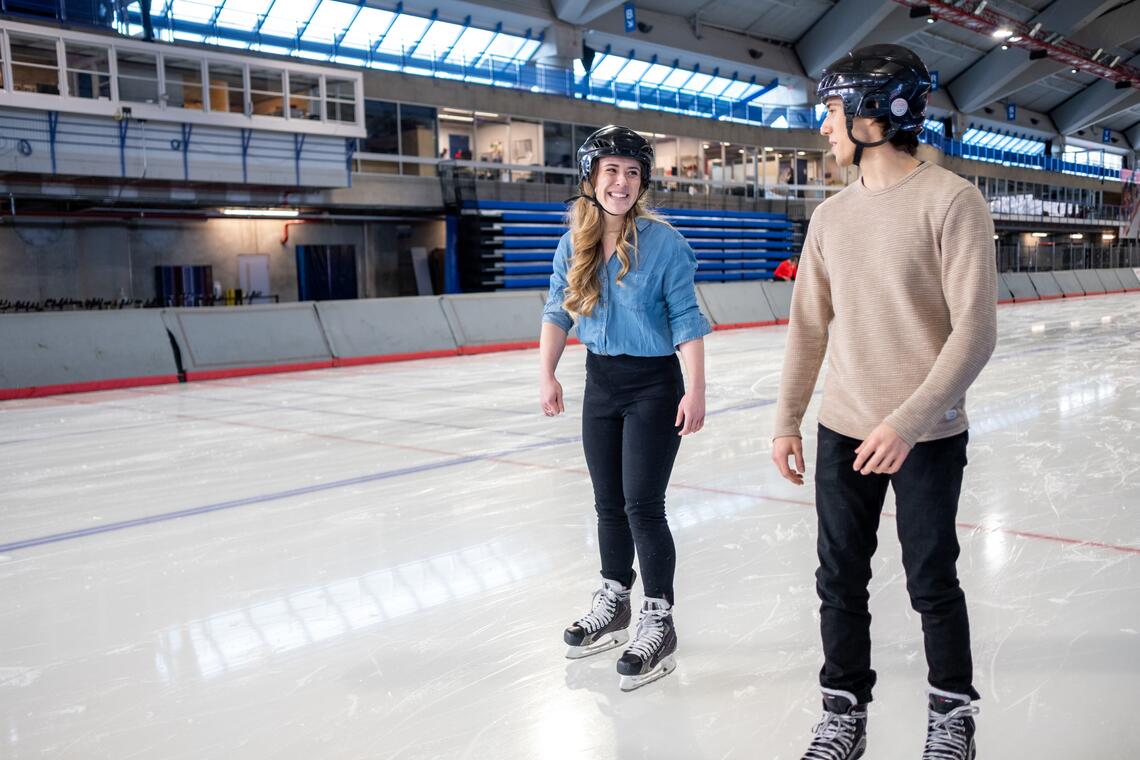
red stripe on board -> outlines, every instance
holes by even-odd
[[[332,366],[343,367],[392,362],[456,356],[458,352],[456,348],[448,349],[369,356],[334,358]]]
[[[185,373],[187,381],[195,381],[230,378],[255,375],[300,371],[330,368],[334,366],[333,359],[312,362],[264,366],[256,367],[244,367],[215,370],[189,371]]]
[[[10,389],[0,389],[0,400],[4,400],[41,397],[55,395],[87,392],[145,386],[179,383],[178,375],[160,375],[158,376],[120,378],[74,383],[38,386]]]
[[[1042,295],[1038,298],[1041,300],[1052,300],[1065,298],[1063,294],[1056,294],[1054,295]]]
[[[1011,304],[1016,302],[1016,299],[1006,299],[997,301],[998,306],[999,305],[1004,305]]]
[[[1013,299],[1014,303],[1019,303],[1032,302],[1042,300],[1037,295],[1032,297],[1016,297]]]
[[[780,324],[778,320],[773,320],[769,321],[733,323],[712,325],[713,331],[736,329],[742,329],[769,326],[774,326]]]

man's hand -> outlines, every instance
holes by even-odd
[[[864,475],[875,473],[880,474],[893,474],[899,471],[912,448],[889,426],[884,421],[855,449],[857,455],[852,468]]]
[[[783,477],[796,485],[803,485],[805,469],[803,456],[802,439],[797,436],[782,436],[774,439],[771,458]],[[794,455],[795,469],[790,468],[788,460]]]
[[[561,384],[552,376],[545,377],[540,380],[540,401],[543,412],[547,416],[555,416],[564,412],[563,391]]]

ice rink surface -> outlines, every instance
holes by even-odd
[[[782,481],[768,459],[785,328],[716,332],[709,339],[707,428],[683,443],[667,501],[679,555],[677,589],[678,671],[634,693],[620,693],[614,666],[620,649],[575,662],[564,659],[561,630],[585,610],[598,580],[593,510],[579,439],[584,349],[568,348],[560,370],[569,413],[553,420],[538,412],[535,350],[0,403],[0,756],[7,758],[242,758],[796,760],[819,714],[813,489]],[[1121,760],[1140,756],[1140,299],[1120,295],[999,307],[998,351],[969,394],[970,460],[959,515],[962,581],[970,603],[979,705],[979,760]],[[925,730],[925,668],[919,619],[909,608],[889,497],[872,581],[873,659],[880,678],[870,713],[867,760],[918,759]],[[804,432],[811,477],[817,396]]]

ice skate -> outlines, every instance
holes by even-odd
[[[566,629],[564,633],[564,640],[569,646],[565,656],[570,659],[579,659],[615,648],[627,642],[629,638],[627,629],[631,621],[630,589],[613,580],[604,579],[602,586],[594,592],[591,611]]]
[[[854,694],[840,690],[824,689],[823,694],[824,713],[822,719],[813,729],[814,737],[802,760],[856,760],[862,757],[866,748],[866,706],[858,704]]]
[[[675,653],[677,642],[671,611],[671,605],[664,599],[647,598],[643,605],[634,641],[617,663],[617,672],[621,674],[620,687],[622,691],[632,691],[667,675],[676,668]]]

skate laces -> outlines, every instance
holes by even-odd
[[[930,709],[928,717],[928,734],[923,756],[923,760],[966,760],[969,746],[969,736],[963,719],[979,714],[979,707],[967,704],[955,708],[944,715]]]
[[[854,745],[859,720],[866,717],[866,711],[854,710],[847,713],[836,713],[825,709],[823,717],[813,728],[814,739],[802,760],[845,760]]]
[[[592,611],[574,623],[588,633],[594,633],[608,625],[615,615],[620,594],[608,584],[603,583],[602,587],[595,591],[592,598]]]
[[[635,641],[625,652],[635,654],[644,661],[650,660],[655,650],[659,647],[663,640],[666,632],[666,628],[663,621],[671,612],[667,609],[648,608],[642,610],[635,635]]]

